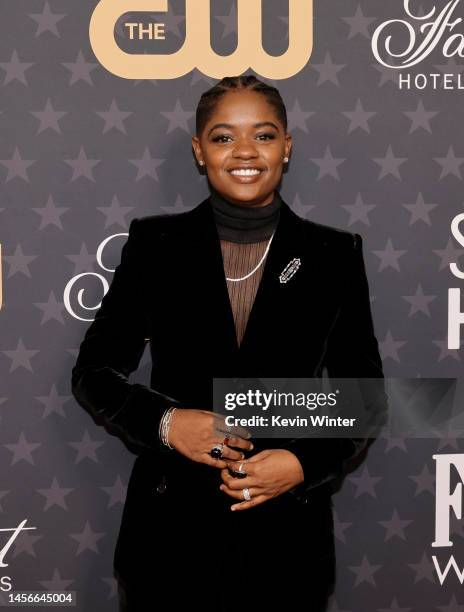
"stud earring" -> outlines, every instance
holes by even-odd
[[[288,157],[284,157],[283,159],[284,163],[288,163],[289,159]]]
[[[204,166],[205,162],[202,160],[200,160],[199,163],[200,166]]]

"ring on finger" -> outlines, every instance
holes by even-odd
[[[218,459],[222,458],[222,453],[224,448],[224,444],[221,443],[214,446],[213,447],[210,452],[210,456],[214,459]]]
[[[244,488],[242,491],[244,499],[244,500],[249,501],[251,500],[251,496],[250,492],[248,488]]]
[[[240,463],[240,464],[237,471],[234,472],[236,477],[239,478],[246,478],[247,476],[247,472],[243,470],[244,463]]]

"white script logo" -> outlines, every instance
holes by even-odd
[[[82,321],[92,321],[92,318],[84,318],[77,315],[71,304],[71,292],[76,282],[84,278],[91,277],[95,277],[102,283],[103,289],[103,295],[105,295],[109,288],[109,283],[103,275],[92,272],[84,272],[71,278],[64,290],[64,303],[68,312],[75,318]],[[102,256],[105,246],[114,238],[120,236],[128,236],[128,233],[118,233],[105,238],[98,247],[96,255],[97,262],[100,268],[108,272],[113,272],[116,270],[105,267],[102,261]],[[80,289],[78,292],[77,299],[79,307],[88,311],[95,311],[99,309],[101,305],[101,302],[94,306],[86,306],[83,302],[84,289]]]
[[[455,9],[462,0],[452,0],[446,3],[440,11],[435,5],[427,14],[420,16],[413,13],[410,0],[404,0],[404,8],[407,19],[391,19],[380,24],[375,31],[372,40],[372,50],[377,61],[384,66],[398,69],[407,68],[418,64],[430,55],[435,49],[441,45],[443,56],[447,58],[455,56],[464,57],[464,33],[455,32],[456,27],[463,22],[463,18],[455,16]],[[393,49],[398,44],[398,40],[405,32],[407,41],[406,47],[396,53]],[[392,64],[392,58],[402,60],[398,63]]]

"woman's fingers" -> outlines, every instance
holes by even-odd
[[[228,462],[229,460],[238,461],[244,459],[244,453],[241,452],[228,447],[229,446],[223,446],[221,456],[220,458],[213,458],[210,454],[210,450],[201,453],[200,457],[201,457],[200,461],[214,467],[227,470]]]
[[[241,426],[230,426],[226,425],[225,418],[223,415],[217,414],[213,415],[215,429],[216,428],[220,433],[228,434],[232,436],[236,436],[242,438],[247,439],[251,438],[251,433],[245,428]]]
[[[234,490],[230,489],[227,485],[223,484],[219,487],[221,491],[227,494],[231,497],[239,501],[248,501],[246,494],[247,490],[250,498],[256,497],[263,494],[263,489],[256,487],[244,487],[239,490]]]
[[[250,475],[244,478],[237,478],[230,475],[227,469],[221,471],[221,476],[224,484],[229,488],[233,490],[241,490],[248,487],[261,487],[263,486],[254,476]]]
[[[209,453],[202,453],[201,455],[201,459],[198,459],[199,462],[204,463],[209,466],[221,469],[227,468],[227,464],[224,460],[220,459],[215,459],[210,456]]]
[[[250,440],[246,440],[242,438],[233,436],[228,439],[228,441],[227,446],[235,448],[237,448],[245,450],[250,451],[253,449],[253,445]]]
[[[245,457],[244,453],[238,450],[234,450],[234,449],[228,446],[224,446],[222,452],[222,459],[226,459],[234,461],[239,461]]]
[[[250,443],[246,441],[242,441],[241,446],[235,446],[236,442],[236,438],[231,438],[228,444],[224,444],[222,440],[214,440],[210,442],[210,450],[206,451],[209,454],[211,450],[215,447],[222,447],[220,459],[225,459],[229,461],[236,461],[238,462],[244,459],[245,457],[244,453],[238,449],[242,448],[247,451]]]
[[[269,499],[266,495],[261,494],[253,498],[249,501],[244,501],[240,503],[232,505],[231,508],[232,511],[239,511],[246,510],[253,507],[261,504],[265,502]]]
[[[230,471],[234,472],[239,473],[238,477],[240,480],[240,474],[253,475],[257,474],[256,464],[247,459],[246,461],[239,460],[237,461],[228,461],[227,463]],[[234,477],[230,474],[229,472],[229,476]]]
[[[224,484],[220,486],[221,491],[222,491],[238,501],[230,507],[232,511],[248,509],[258,505],[271,498],[265,494],[261,488],[255,487],[245,487],[239,491],[232,490]]]

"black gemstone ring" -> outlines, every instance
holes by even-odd
[[[214,459],[218,459],[222,458],[222,453],[224,446],[224,444],[219,444],[214,446],[210,452],[211,457]]]

